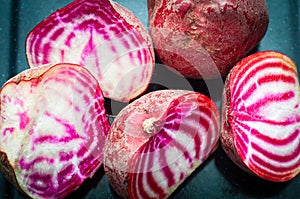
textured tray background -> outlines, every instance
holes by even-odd
[[[224,153],[220,146],[219,149],[199,168],[192,175],[171,197],[172,198],[260,198],[300,198],[300,175],[288,183],[274,183],[265,181],[249,175],[242,171],[231,162]],[[0,0],[0,11],[1,15],[0,20],[0,85],[1,85],[11,77],[23,70],[28,68],[25,56],[25,39],[28,32],[39,22],[45,18],[57,9],[62,7],[72,0]],[[300,0],[267,0],[270,17],[270,22],[267,34],[256,49],[256,51],[269,50],[275,50],[286,54],[292,58],[298,66],[298,71],[300,71],[300,15]],[[105,176],[101,168],[94,178],[86,182],[76,191],[68,198],[118,198],[111,189]],[[147,8],[146,4],[147,0],[118,0],[118,2],[133,11],[147,28]],[[0,199],[10,198],[15,199],[27,198],[9,184],[0,173]],[[220,101],[215,99],[217,103]]]

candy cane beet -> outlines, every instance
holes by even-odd
[[[226,81],[223,100],[222,123],[222,134],[221,139],[223,148],[232,160],[242,168],[264,179],[277,182],[290,180],[298,174],[300,170],[300,105],[299,84],[297,70],[295,65],[290,58],[280,53],[271,51],[266,51],[253,54],[245,58],[234,67]]]
[[[116,192],[124,198],[166,198],[215,150],[218,143],[220,118],[219,110],[209,98],[199,93],[189,91],[177,90],[163,90],[153,92],[145,95],[127,106],[118,114],[109,132],[104,154],[104,167],[110,183]]]
[[[154,54],[150,37],[140,21],[131,11],[112,1],[106,0],[77,0],[56,11],[38,25],[28,34],[26,42],[26,49],[27,59],[30,67],[34,67],[48,63],[76,63],[89,69],[99,82],[105,97],[120,101],[127,102],[142,93],[147,87],[151,79],[154,67]]]
[[[20,190],[32,198],[63,198],[80,186],[85,179],[92,177],[102,163],[103,149],[109,126],[105,113],[103,96],[97,80],[82,66],[67,64],[58,64],[56,65],[45,65],[41,67],[26,70],[8,81],[0,91],[1,102],[0,107],[0,169],[10,182],[17,186]]]

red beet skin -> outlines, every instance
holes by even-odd
[[[63,198],[79,187],[85,179],[92,177],[97,170],[102,164],[103,150],[109,127],[105,112],[103,95],[97,80],[84,68],[78,65],[68,64],[58,64],[54,65],[46,65],[24,71],[11,79],[0,89],[0,171],[15,185],[23,192],[32,198]]]
[[[214,78],[227,75],[229,71],[234,65],[238,61],[257,45],[266,33],[269,20],[267,6],[265,0],[250,0],[246,1],[240,0],[206,0],[198,1],[192,0],[188,1],[182,0],[175,1],[163,0],[148,0],[149,22],[149,28],[157,55],[161,61],[172,69],[187,77],[198,78]]]
[[[254,54],[245,58],[234,67],[227,78],[224,89],[223,100],[221,140],[222,145],[225,151],[232,160],[243,169],[266,180],[277,182],[287,181],[298,175],[300,171],[300,96],[298,76],[296,67],[290,58],[280,53],[271,51],[267,51]]]
[[[166,198],[215,150],[218,143],[220,118],[219,111],[215,104],[207,97],[199,93],[189,91],[177,90],[162,90],[147,94],[133,102],[123,109],[116,117],[109,132],[104,154],[104,168],[110,183],[116,192],[124,198]]]

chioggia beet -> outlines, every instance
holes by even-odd
[[[165,65],[187,77],[194,78],[218,78],[221,76],[226,76],[231,68],[252,49],[257,45],[264,36],[267,30],[269,19],[267,5],[265,0],[185,0],[148,0],[149,28],[157,56]]]
[[[292,60],[282,53],[271,51],[264,51],[255,53],[241,60],[231,71],[226,80],[223,97],[221,141],[223,148],[230,158],[239,166],[245,170],[268,181],[281,182],[290,180],[299,174],[300,168],[300,96],[298,76],[296,67]]]
[[[26,49],[27,59],[30,67],[35,67],[42,64],[53,63],[74,63],[86,67],[96,78],[99,82],[105,97],[118,101],[127,102],[141,94],[147,87],[151,79],[154,68],[154,54],[151,40],[149,35],[138,18],[129,10],[115,2],[108,0],[77,0],[56,11],[39,24],[27,35],[26,44]]]
[[[204,95],[193,91],[177,90],[161,90],[151,92],[134,101],[125,107],[117,116],[114,121],[108,134],[103,160],[105,172],[108,177],[110,184],[119,195],[124,198],[166,198],[171,195],[174,190],[217,148],[218,144],[220,124],[220,113],[214,102]]]
[[[6,82],[0,91],[0,170],[8,180],[23,192],[32,198],[63,198],[80,186],[85,179],[91,178],[102,164],[104,144],[110,126],[106,116],[106,112],[104,108],[104,98],[97,80],[82,66],[70,64],[49,64],[26,70]]]

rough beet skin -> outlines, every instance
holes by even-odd
[[[149,22],[150,33],[152,37],[156,53],[160,60],[169,67],[187,77],[196,78],[214,78],[227,75],[229,71],[234,65],[238,61],[257,45],[266,33],[269,20],[267,6],[265,0],[250,0],[246,1],[240,0],[204,0],[200,1],[190,0],[189,1],[183,0],[172,1],[166,0],[148,0]]]

